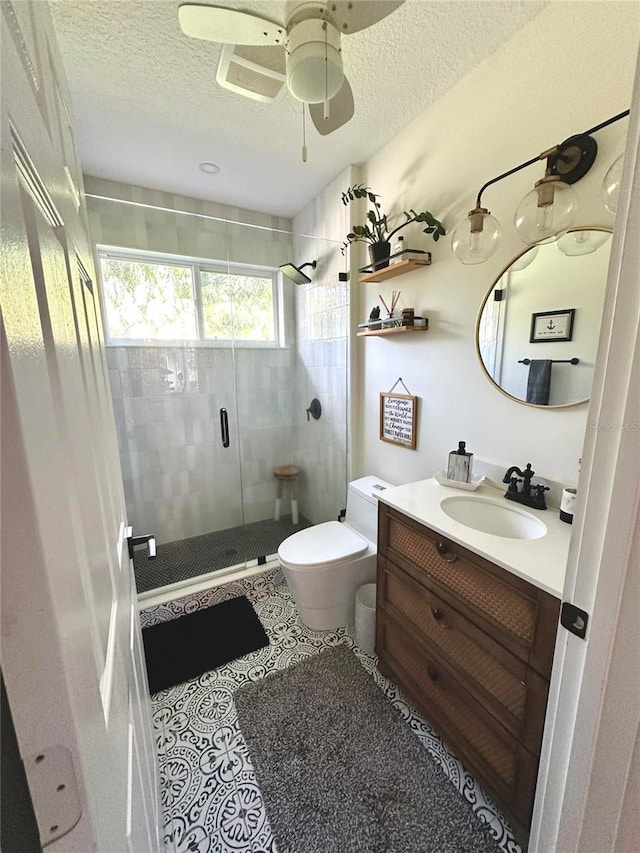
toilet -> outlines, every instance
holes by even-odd
[[[361,585],[375,581],[376,574],[378,501],[379,493],[393,485],[375,476],[366,476],[349,483],[345,522],[330,521],[307,528],[295,533],[283,541],[278,550],[278,559],[302,620],[307,627],[317,630],[330,630],[355,622],[355,593]]]

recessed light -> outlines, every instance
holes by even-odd
[[[203,162],[199,164],[199,170],[207,174],[214,175],[220,173],[220,167],[214,163],[208,162]]]

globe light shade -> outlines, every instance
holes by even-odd
[[[622,172],[624,159],[624,155],[620,155],[613,163],[610,167],[605,176],[602,188],[602,197],[605,208],[611,213],[615,215],[617,211]]]
[[[515,212],[514,223],[522,240],[529,246],[554,242],[574,224],[578,207],[577,196],[571,186],[561,181],[558,176],[549,175],[537,182],[533,190],[526,195],[519,204]]]
[[[594,252],[608,240],[611,235],[607,232],[603,231],[585,230],[575,230],[562,235],[555,244],[558,250],[568,256],[577,256],[589,254]]]
[[[454,230],[452,237],[452,250],[455,256],[464,264],[471,265],[485,262],[496,250],[500,235],[500,226],[496,218],[483,208],[476,208],[470,212],[466,218],[460,221]]]
[[[340,42],[340,32],[327,21],[313,19],[302,21],[290,29],[286,45],[286,73],[287,87],[293,96],[304,103],[311,104],[327,102],[339,92],[344,79]]]
[[[539,246],[534,246],[524,251],[520,257],[510,265],[509,270],[511,272],[515,272],[523,270],[531,264],[535,259],[539,251]]]

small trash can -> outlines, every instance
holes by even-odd
[[[375,621],[376,599],[376,583],[370,583],[362,586],[357,590],[356,597],[356,613],[355,618],[356,642],[360,649],[369,655],[374,656],[375,652]]]

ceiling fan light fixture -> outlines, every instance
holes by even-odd
[[[286,66],[287,86],[292,95],[302,102],[309,104],[321,103],[329,100],[337,94],[341,88],[344,76],[340,46],[340,33],[330,22],[319,19],[303,20],[290,29],[286,46]]]

